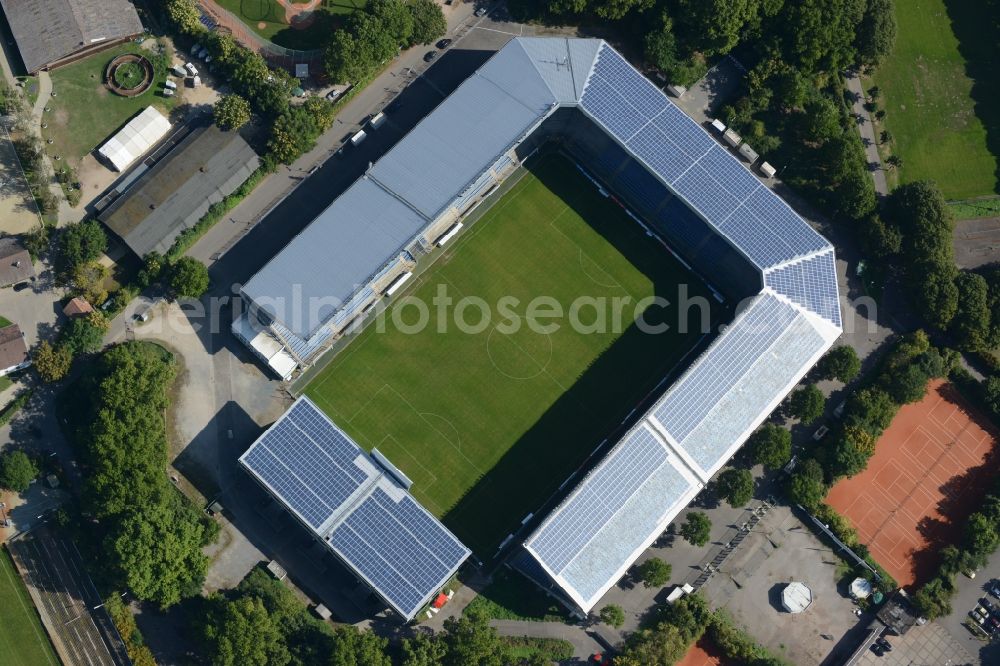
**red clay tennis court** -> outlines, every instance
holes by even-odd
[[[684,656],[675,666],[734,666],[734,662],[731,661],[724,656],[715,644],[706,637],[703,637],[693,645],[691,647]]]
[[[973,411],[953,386],[942,380],[934,380],[928,387],[927,395],[921,402],[903,407],[878,442],[875,453],[864,472],[835,484],[826,501],[853,524],[874,558],[904,587],[924,582],[935,572],[940,547],[961,539],[962,523],[975,509],[997,467],[993,451],[997,433],[986,417]]]

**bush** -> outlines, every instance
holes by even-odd
[[[0,454],[0,487],[19,493],[24,492],[39,474],[39,468],[25,452],[17,450]]]

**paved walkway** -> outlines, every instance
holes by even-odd
[[[604,648],[580,625],[571,625],[555,622],[517,621],[513,620],[491,620],[490,625],[496,629],[500,636],[548,638],[566,640],[573,645],[575,658],[586,660],[594,654],[604,652]]]
[[[873,123],[868,111],[864,106],[865,102],[865,94],[857,72],[850,72],[846,78],[847,87],[854,97],[852,105],[852,112],[855,117],[865,150],[867,163],[873,178],[876,194],[880,197],[887,196],[889,192],[884,170],[878,150]]]

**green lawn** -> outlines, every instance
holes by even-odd
[[[292,49],[307,50],[323,47],[328,41],[330,34],[339,21],[340,17],[364,8],[367,0],[324,0],[321,9],[316,12],[314,23],[302,29],[294,29],[285,22],[285,9],[277,0],[215,0],[218,4],[228,10],[259,35],[281,46]],[[300,4],[306,0],[293,0],[293,4]]]
[[[492,619],[505,620],[542,621],[573,623],[573,619],[562,605],[544,592],[524,576],[505,567],[500,567],[494,574],[491,581],[467,606],[463,612],[467,614],[477,611]]]
[[[399,330],[388,316],[383,332],[371,325],[309,384],[305,392],[364,447],[377,447],[415,481],[413,493],[472,549],[485,556],[530,513],[537,509],[698,340],[698,332],[651,335],[630,324],[637,301],[658,294],[676,303],[678,283],[689,283],[691,294],[710,295],[702,284],[610,200],[603,197],[564,157],[548,156],[535,163],[527,174],[468,230],[430,270],[414,280],[407,294],[429,304],[433,324],[416,335]],[[512,309],[524,316],[529,301],[538,296],[550,297],[566,311],[576,298],[606,299],[609,319],[614,297],[630,299],[619,329],[579,333],[563,319],[558,330],[541,334],[524,325],[517,331],[507,331],[500,298],[517,298]],[[469,296],[482,298],[495,316],[483,330],[473,333],[457,331],[451,316],[446,317],[447,332],[437,333],[438,308],[432,304],[440,286],[457,301]],[[404,324],[413,323],[417,309],[397,303],[390,311],[400,314]],[[671,323],[677,320],[676,306],[654,311]],[[578,320],[592,323],[594,308],[583,307]],[[465,320],[477,323],[479,309],[469,308]]]
[[[998,157],[1000,150],[1000,89],[996,72],[1000,65],[995,27],[997,19],[987,16],[998,11],[978,3],[955,0],[897,0],[898,36],[894,53],[875,74],[874,82],[882,91],[881,105],[886,109],[885,127],[894,135],[892,149],[904,162],[898,174],[889,173],[904,182],[926,179],[936,180],[947,199],[960,199],[998,193]],[[992,128],[993,136],[988,135],[987,128]]]
[[[176,97],[163,97],[160,93],[167,75],[166,69],[153,53],[131,42],[107,51],[100,52],[76,63],[54,70],[51,74],[53,89],[57,96],[48,102],[50,111],[45,113],[44,122],[49,126],[41,132],[45,140],[52,139],[54,144],[46,146],[47,151],[68,161],[75,168],[81,159],[108,139],[135,115],[151,104],[166,115],[183,99],[183,91],[179,90]],[[126,52],[140,53],[150,58],[156,69],[156,76],[152,87],[144,93],[131,99],[114,94],[103,83],[104,68],[113,57]]]
[[[3,616],[0,620],[0,661],[6,666],[34,666],[49,665],[56,666],[60,663],[42,626],[36,610],[20,577],[14,568],[8,551],[4,547],[0,552],[0,607],[3,611]]]

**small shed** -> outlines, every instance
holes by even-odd
[[[767,162],[765,161],[760,164],[758,168],[761,174],[768,178],[772,178],[775,176],[776,172],[775,168]]]
[[[726,126],[721,120],[717,119],[713,119],[711,123],[712,128],[721,134],[726,131]]]
[[[69,301],[63,310],[64,314],[69,318],[73,318],[79,316],[84,316],[94,311],[92,305],[86,300],[80,297],[75,297]]]
[[[752,164],[759,158],[759,155],[752,147],[745,143],[739,146],[738,151],[743,158],[748,162]]]
[[[741,138],[731,127],[724,132],[723,137],[724,141],[730,146],[735,148],[741,143]]]
[[[801,613],[812,603],[812,597],[811,590],[804,583],[796,581],[788,584],[782,592],[782,606],[790,613]]]

